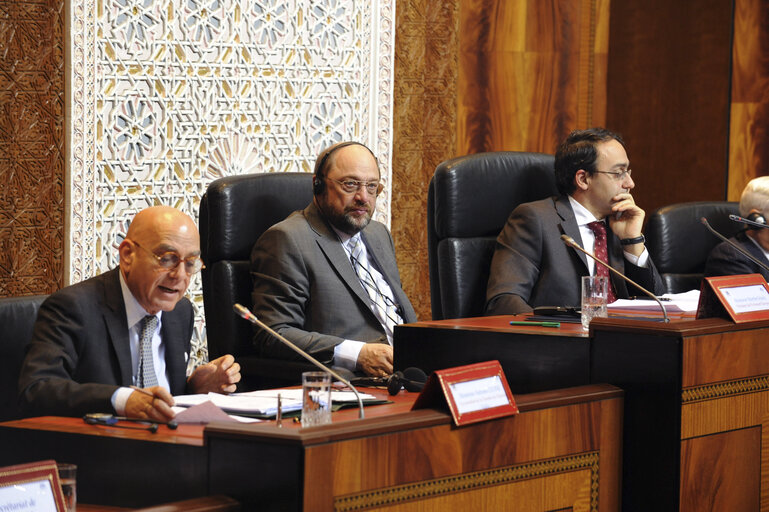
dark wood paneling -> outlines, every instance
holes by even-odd
[[[622,133],[626,141],[636,186],[634,193],[637,203],[647,211],[676,202],[725,199],[729,104],[732,0],[625,0],[612,3],[609,42],[607,109],[607,126]]]
[[[58,289],[63,282],[64,234],[64,0],[1,0],[0,5],[0,296],[46,294]]]

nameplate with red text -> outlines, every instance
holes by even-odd
[[[431,407],[441,404],[447,405],[456,425],[460,426],[510,415],[517,414],[518,410],[499,361],[495,360],[436,371],[431,376],[411,409],[417,409]]]

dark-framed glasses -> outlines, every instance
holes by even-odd
[[[157,262],[158,266],[167,271],[171,271],[177,268],[181,262],[184,262],[184,266],[185,270],[188,275],[195,274],[205,267],[202,260],[199,256],[190,256],[186,258],[182,258],[179,254],[173,251],[164,252],[160,255],[158,255],[148,249],[142,247],[139,243],[134,240],[129,239],[132,243],[152,256]]]
[[[607,174],[612,176],[615,180],[619,181],[623,181],[627,177],[631,176],[633,170],[629,168],[628,169],[616,171],[593,171],[596,173]]]
[[[357,192],[361,187],[365,188],[368,194],[372,195],[376,195],[381,192],[382,184],[378,181],[360,181],[352,179],[336,180],[338,179],[326,178],[340,185],[341,189],[348,194]]]

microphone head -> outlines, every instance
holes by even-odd
[[[248,318],[248,314],[249,312],[245,307],[238,303],[234,303],[236,304],[233,304],[233,308],[234,312],[243,318],[246,319]]]
[[[565,243],[571,246],[573,246],[575,243],[574,239],[571,237],[565,234],[562,234],[560,237]]]

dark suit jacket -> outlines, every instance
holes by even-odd
[[[559,236],[566,234],[582,245],[578,224],[567,196],[559,196],[520,205],[513,211],[498,238],[492,261],[487,289],[485,315],[506,314],[516,314],[530,311],[536,306],[560,306],[581,307],[581,288],[580,277],[588,275],[587,256],[565,245]],[[663,283],[651,259],[647,268],[638,267],[625,260],[622,247],[617,237],[608,228],[607,233],[607,245],[609,264],[655,294],[665,293]],[[611,279],[619,299],[640,293],[634,288],[629,292],[625,281],[611,273]]]
[[[762,275],[765,280],[769,281],[769,272],[742,254],[733,247],[725,242],[722,242],[711,250],[706,263],[704,274],[705,277],[758,273]],[[769,266],[769,264],[763,252],[755,243],[751,241],[744,230],[730,239],[760,261]]]
[[[132,385],[132,368],[126,314],[119,279],[118,268],[77,284],[64,288],[53,294],[41,305],[21,371],[19,383],[21,405],[26,414],[31,416],[44,415],[80,416],[91,412],[114,412],[109,399],[118,387]],[[173,311],[162,313],[161,337],[164,342],[167,373],[172,394],[183,394],[186,387],[186,362],[189,351],[193,324],[193,309],[188,299],[182,299]]]
[[[297,211],[265,232],[256,243],[252,251],[251,266],[253,281],[253,311],[259,319],[321,361],[328,364],[332,362],[334,347],[346,339],[367,342],[385,342],[384,328],[371,310],[369,297],[360,282],[336,234],[319,214],[317,207],[312,203],[302,211]],[[361,234],[369,254],[392,289],[395,301],[401,306],[401,315],[405,322],[416,322],[416,315],[401,285],[392,238],[385,225],[372,220]],[[265,332],[257,331],[255,338],[256,347],[263,356],[284,359],[300,359],[298,355]]]

